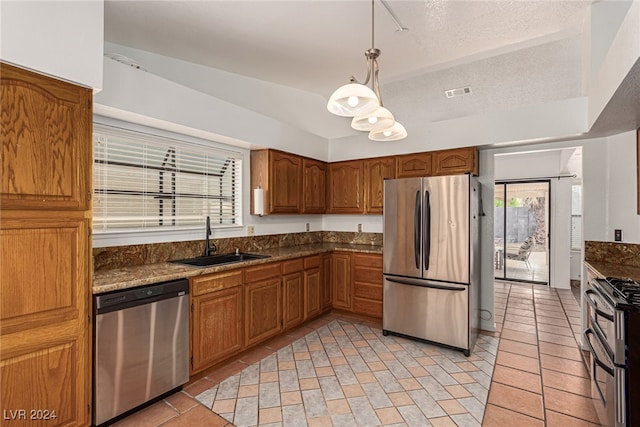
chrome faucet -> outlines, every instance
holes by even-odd
[[[209,237],[212,234],[210,224],[210,218],[208,215],[206,218],[206,232],[205,241],[204,256],[210,256],[212,253],[217,251],[217,248],[214,242],[210,242]]]

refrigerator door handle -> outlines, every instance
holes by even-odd
[[[464,291],[468,288],[466,286],[460,287],[448,286],[431,283],[426,284],[418,283],[414,281],[404,280],[395,278],[385,277],[385,280],[389,282],[412,286],[418,286],[426,288],[430,288],[443,290],[454,291]]]
[[[424,269],[429,270],[430,257],[431,233],[431,215],[430,196],[430,192],[425,190],[424,205],[425,216],[424,223],[424,247],[423,251],[424,257]]]
[[[421,219],[421,214],[420,191],[417,191],[416,194],[414,212],[414,257],[416,269],[420,269],[420,253]]]

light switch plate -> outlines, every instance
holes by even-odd
[[[622,242],[623,238],[623,234],[622,229],[614,229],[614,241],[618,242]]]
[[[247,235],[251,236],[254,235],[255,230],[254,227],[255,226],[247,226]]]

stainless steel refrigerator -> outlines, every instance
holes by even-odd
[[[384,236],[383,259],[384,271],[383,294],[383,334],[393,333],[429,341],[461,350],[468,356],[476,340],[479,326],[479,187],[476,178],[469,175],[447,176],[386,180],[384,184]]]

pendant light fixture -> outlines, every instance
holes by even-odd
[[[377,59],[380,55],[380,50],[374,47],[374,0],[372,0],[372,47],[364,52],[367,59],[367,74],[364,82],[360,83],[351,75],[350,83],[339,88],[331,95],[326,108],[332,113],[340,116],[353,117],[351,125],[353,129],[369,132],[369,139],[377,141],[393,141],[405,138],[407,133],[404,127],[396,121],[392,113],[383,106],[379,88],[378,74],[379,70]],[[371,89],[366,85],[371,81]]]

